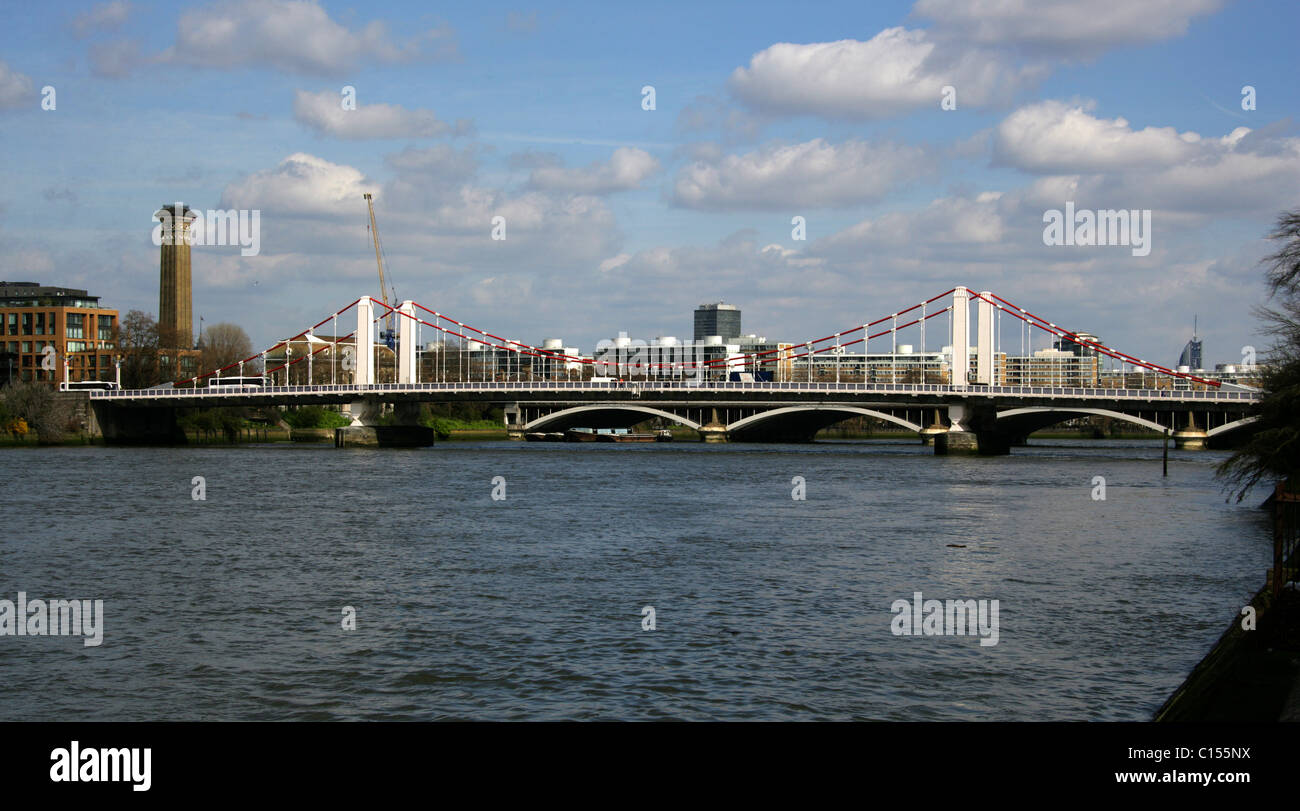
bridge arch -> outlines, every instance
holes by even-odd
[[[1092,415],[1108,417],[1138,425],[1163,433],[1170,427],[1154,421],[1117,411],[1106,409],[1083,407],[1025,407],[1006,410],[997,414],[997,422],[1001,425],[1005,419],[1009,426],[1012,422],[1033,426],[1021,433],[1026,434],[1072,418],[1076,415]]]
[[[853,415],[866,416],[886,421],[900,426],[912,431],[920,432],[924,426],[912,423],[905,419],[886,412],[868,408],[852,406],[839,406],[811,405],[782,407],[760,412],[733,422],[727,426],[728,433],[732,435],[752,429],[770,421],[786,421],[792,418],[807,424],[798,431],[809,439],[819,430]],[[810,417],[812,422],[808,423]]]
[[[1207,437],[1213,437],[1217,435],[1229,432],[1258,421],[1258,417],[1254,416],[1248,416],[1208,430]]]
[[[699,429],[699,423],[677,414],[653,407],[628,403],[604,403],[577,406],[555,411],[526,423],[521,430],[528,432],[565,429],[575,427],[628,427],[645,420],[647,416],[657,416],[692,429]],[[616,423],[613,425],[600,425],[589,423]],[[620,414],[627,414],[626,418],[620,418]],[[632,419],[633,414],[642,415]]]

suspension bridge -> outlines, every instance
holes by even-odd
[[[1070,419],[1099,415],[1168,435],[1182,448],[1201,448],[1216,438],[1249,428],[1259,392],[1156,364],[1114,349],[1086,334],[1071,332],[993,293],[957,287],[896,312],[816,339],[748,353],[703,351],[708,347],[649,347],[640,352],[582,356],[501,337],[409,300],[395,307],[365,296],[263,352],[166,387],[88,392],[89,399],[107,442],[175,441],[177,408],[345,404],[354,430],[376,432],[415,425],[421,403],[478,402],[502,406],[510,436],[575,427],[629,427],[655,417],[696,430],[705,441],[808,441],[823,428],[853,416],[872,417],[915,432],[939,453],[1005,454],[1037,430]],[[1032,354],[1034,335],[1073,350],[1074,366],[1063,365],[1064,352]],[[1008,356],[1003,318],[1021,335],[1020,356]],[[927,351],[927,324],[947,342],[940,352]],[[439,337],[432,352],[420,349],[425,328]],[[397,324],[376,341],[376,329],[386,320]],[[888,342],[888,351],[871,352],[871,342]],[[919,339],[920,353],[898,342]],[[395,417],[376,425],[387,405]]]

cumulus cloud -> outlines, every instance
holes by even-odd
[[[1094,117],[1081,106],[1071,106],[1059,101],[1049,100],[1021,108],[1002,121],[995,130],[994,159],[996,163],[1039,173],[1068,173],[1114,171],[1131,168],[1166,166],[1186,160],[1199,153],[1200,136],[1193,133],[1179,133],[1172,127],[1148,127],[1136,132],[1124,118],[1104,119]]]
[[[913,9],[914,14],[931,19],[942,29],[975,43],[999,46],[1019,46],[1057,55],[1092,55],[1118,45],[1157,41],[1185,34],[1192,18],[1218,11],[1224,0],[1146,0],[1138,4],[1127,0],[984,0],[974,3],[964,0],[918,0]]]
[[[375,20],[356,30],[335,22],[315,0],[228,0],[182,13],[177,23],[176,43],[161,54],[161,61],[211,68],[268,67],[298,74],[334,76],[344,74],[367,62],[396,63],[423,60],[447,60],[459,57],[454,31],[446,27],[430,29],[403,42],[394,41],[384,23]]]
[[[777,43],[754,55],[747,67],[737,68],[730,77],[729,88],[736,97],[753,108],[773,114],[809,114],[838,119],[880,119],[925,106],[938,108],[944,85],[958,87],[958,103],[980,106],[1008,98],[1011,93],[1044,75],[1041,66],[1014,66],[995,52],[937,43],[928,31],[897,27],[884,30],[865,42],[850,39],[810,44]]]
[[[294,119],[322,134],[350,140],[372,139],[436,137],[447,133],[464,134],[472,128],[471,122],[462,119],[451,125],[439,119],[433,111],[425,109],[407,109],[400,106],[381,103],[358,103],[355,109],[343,110],[340,93],[328,90],[315,93],[296,91],[293,108]]]
[[[920,147],[852,140],[836,145],[819,138],[799,144],[769,143],[750,153],[727,155],[715,161],[697,161],[681,170],[674,181],[673,199],[680,206],[704,209],[756,209],[823,208],[874,202],[905,182],[934,170],[927,152]]]
[[[377,185],[368,181],[360,171],[350,166],[337,164],[306,153],[296,153],[287,157],[274,169],[260,171],[229,184],[222,194],[221,207],[228,209],[261,209],[265,218],[272,213],[285,216],[320,215],[355,217],[363,193],[377,191]]]
[[[0,59],[0,109],[12,109],[35,103],[35,97],[33,93],[33,83],[30,77],[13,70],[4,60]]]
[[[993,140],[994,163],[1049,177],[1030,188],[1053,188],[1059,203],[1070,198],[1103,207],[1151,208],[1173,213],[1207,215],[1219,212],[1268,212],[1293,205],[1295,188],[1300,186],[1300,138],[1288,134],[1285,128],[1254,132],[1242,126],[1221,137],[1206,137],[1194,132],[1179,132],[1171,127],[1133,129],[1124,118],[1104,119],[1093,116],[1084,106],[1048,101],[1018,109],[996,127]]]
[[[1223,0],[1154,0],[1142,3],[1115,0],[917,0],[913,15],[934,20],[926,29],[885,28],[866,41],[847,39],[832,42],[776,43],[753,55],[748,65],[735,70],[727,83],[732,94],[750,108],[771,115],[813,115],[831,119],[876,120],[923,108],[938,109],[943,86],[955,87],[958,106],[984,107],[1008,104],[1020,90],[1033,86],[1061,64],[1092,57],[1119,45],[1155,41],[1185,34],[1191,19],[1219,10]]]
[[[132,4],[126,0],[112,0],[95,5],[90,9],[75,16],[72,21],[71,26],[77,37],[84,37],[96,31],[106,31],[118,29],[128,18],[132,10]]]
[[[632,147],[622,147],[615,150],[607,161],[595,161],[585,167],[569,168],[558,166],[539,166],[530,173],[529,187],[540,190],[598,195],[638,188],[641,182],[659,170],[659,162],[646,151]]]

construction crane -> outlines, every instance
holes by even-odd
[[[381,248],[373,206],[373,199],[371,193],[364,193],[362,197],[366,200],[368,207],[370,228],[372,235],[379,275],[381,298],[386,306],[390,307],[394,304],[389,301],[388,290],[386,286]],[[393,327],[393,319],[392,310],[388,309],[386,321],[387,328],[380,331],[380,338],[387,344],[390,349],[394,349],[396,337]]]

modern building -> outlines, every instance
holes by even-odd
[[[696,342],[703,341],[712,336],[720,336],[724,341],[741,336],[741,310],[735,306],[720,302],[713,304],[701,304],[694,312],[694,338]]]
[[[74,381],[115,379],[115,358],[118,311],[100,306],[99,296],[90,296],[86,290],[42,285],[35,282],[0,282],[0,348],[5,369],[0,372],[9,380],[42,381],[54,384],[63,380],[63,360],[68,360],[68,378]]]
[[[1099,350],[1095,347],[1066,338],[1059,338],[1053,342],[1053,348],[1058,351],[1067,352],[1079,357],[1092,357],[1097,358],[1101,357]],[[1083,341],[1098,344],[1102,343],[1101,338],[1086,332],[1076,332],[1077,337]]]
[[[1204,369],[1203,362],[1203,351],[1202,342],[1198,335],[1198,320],[1194,315],[1193,335],[1181,352],[1177,366],[1180,371],[1196,371]]]

